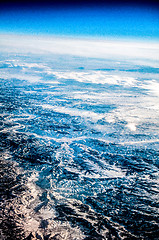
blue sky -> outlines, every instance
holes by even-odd
[[[129,38],[155,39],[159,39],[159,10],[157,9],[146,6],[94,6],[90,7],[86,6],[78,7],[80,6],[71,6],[67,7],[63,6],[59,7],[47,7],[29,8],[5,8],[0,11],[0,33],[9,33],[16,34],[14,33],[27,34],[34,34],[66,36],[72,36],[76,37],[80,36],[106,38],[118,38],[122,37]]]

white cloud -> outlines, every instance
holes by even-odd
[[[78,116],[84,118],[90,118],[91,120],[96,122],[97,121],[105,117],[106,116],[105,114],[101,114],[89,111],[81,110],[73,108],[60,107],[54,106],[48,104],[44,104],[41,106],[45,109],[50,109],[54,111],[55,112],[66,114],[70,115],[71,116]]]
[[[58,79],[62,78],[63,79],[73,79],[80,82],[90,83],[101,84],[110,84],[117,85],[134,86],[137,81],[132,77],[128,77],[116,75],[112,75],[105,72],[99,71],[84,71],[80,72],[78,71],[74,71],[68,72],[70,71],[60,72],[52,71],[52,75],[53,73]]]
[[[159,82],[158,82],[155,80],[150,80],[148,81],[143,84],[142,83],[142,87],[147,90],[148,90],[148,92],[153,94],[154,95],[159,97]]]
[[[119,60],[119,59],[123,60],[128,59],[139,59],[144,58],[144,60],[148,59],[155,60],[159,60],[159,43],[149,42],[142,41],[144,42],[115,40],[110,41],[102,40],[80,39],[71,38],[43,37],[27,36],[5,35],[1,35],[0,38],[1,51],[24,52],[37,53],[43,53],[66,54],[71,54],[69,55],[88,57],[97,58],[110,59],[108,58]]]
[[[41,77],[34,75],[30,75],[23,73],[20,74],[11,72],[1,72],[0,78],[8,80],[9,79],[14,79],[23,80],[31,82],[35,83],[33,82],[39,82],[41,81]]]

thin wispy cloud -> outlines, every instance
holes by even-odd
[[[51,53],[52,54],[60,54],[62,55],[67,54],[75,56],[89,57],[94,58],[100,58],[107,59],[111,57],[111,59],[121,60],[125,59],[130,60],[138,60],[143,58],[144,61],[151,59],[151,60],[159,61],[159,43],[155,42],[135,41],[109,40],[110,41],[86,39],[64,38],[60,38],[54,37],[50,38],[44,37],[37,37],[21,35],[22,36],[10,35],[1,35],[0,37],[1,51],[18,52],[26,53],[47,54]]]

